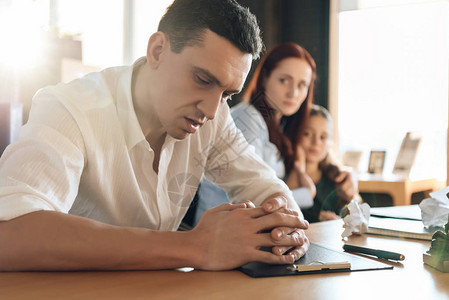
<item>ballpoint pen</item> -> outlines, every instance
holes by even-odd
[[[375,249],[346,244],[344,244],[343,247],[344,250],[349,252],[353,252],[366,254],[378,257],[378,258],[396,260],[403,260],[406,258],[403,254],[387,251]]]

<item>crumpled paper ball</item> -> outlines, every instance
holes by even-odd
[[[343,227],[345,228],[341,236],[343,237],[347,237],[353,234],[359,235],[367,231],[368,227],[368,222],[370,214],[370,207],[367,203],[359,204],[357,200],[353,199],[347,206],[349,212],[343,219],[344,223]]]
[[[419,205],[421,212],[422,221],[425,227],[429,227],[433,226],[442,227],[448,222],[449,208],[449,199],[447,195],[449,192],[449,187],[445,188],[437,191],[430,194],[431,198],[423,199]]]

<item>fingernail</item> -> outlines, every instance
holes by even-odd
[[[304,220],[304,223],[307,225],[305,226],[309,226],[309,222],[306,220]]]
[[[283,236],[282,232],[278,232],[277,235],[278,238],[281,238]]]
[[[266,204],[266,206],[267,210],[271,211],[273,207],[274,206],[270,203]]]
[[[296,257],[294,253],[290,253],[292,254],[288,254],[293,258],[293,261],[296,261]]]

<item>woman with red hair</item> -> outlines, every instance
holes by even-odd
[[[261,60],[243,96],[248,102],[244,102],[236,106],[233,110],[234,119],[245,111],[255,108],[260,116],[251,115],[254,117],[244,121],[246,126],[257,125],[261,130],[261,136],[252,144],[256,147],[256,151],[277,173],[279,178],[284,178],[288,185],[306,187],[309,191],[309,195],[301,191],[293,190],[296,201],[300,207],[310,206],[310,200],[315,194],[315,186],[303,169],[295,168],[295,161],[304,157],[303,153],[298,153],[298,144],[301,130],[306,123],[313,101],[314,84],[316,77],[316,65],[314,60],[307,50],[292,42],[277,45],[269,50]],[[243,127],[238,125],[248,140],[250,140]],[[262,116],[264,122],[260,121]]]

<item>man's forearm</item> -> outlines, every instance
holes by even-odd
[[[119,227],[105,224],[89,219],[56,212],[43,211],[31,213],[0,224],[0,271],[53,270],[115,270],[170,269],[187,266],[207,270],[229,270],[252,261],[259,261],[267,263],[286,264],[293,263],[295,258],[291,255],[281,256],[262,251],[261,247],[298,247],[304,250],[308,247],[304,240],[288,234],[274,237],[264,231],[271,228],[308,228],[307,224],[293,213],[284,213],[274,206],[274,212],[268,213],[262,208],[246,208],[246,204],[235,204],[225,203],[204,213],[198,225],[191,231],[179,232],[155,231],[141,228]],[[276,199],[285,206],[285,198]]]
[[[0,271],[52,270],[126,270],[149,269],[165,269],[195,265],[193,254],[194,250],[188,247],[189,232],[161,232],[140,228],[119,227],[105,224],[85,218],[55,212],[39,211],[22,216],[12,220],[0,223]]]

